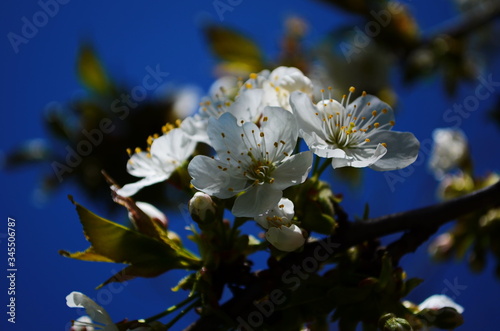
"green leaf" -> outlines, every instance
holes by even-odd
[[[404,292],[402,293],[402,297],[403,297],[407,296],[410,292],[420,284],[423,282],[423,279],[417,278],[411,278],[406,281],[404,287]]]
[[[384,254],[382,258],[382,264],[379,278],[379,282],[378,286],[380,290],[383,290],[389,283],[392,279],[393,270],[392,263],[390,256],[388,254]]]
[[[246,72],[248,73],[261,71],[264,67],[263,58],[261,51],[257,44],[247,37],[235,30],[226,27],[215,25],[211,25],[203,29],[208,40],[210,46],[215,55],[225,62],[226,69],[235,72]]]
[[[96,253],[92,246],[88,248],[88,249],[82,252],[80,252],[70,253],[64,250],[60,250],[59,253],[63,256],[71,258],[85,261],[100,262],[114,262],[114,261],[100,254]]]
[[[164,241],[153,238],[103,218],[91,212],[77,203],[70,197],[71,202],[75,205],[87,239],[92,246],[83,252],[71,253],[60,251],[61,255],[72,258],[89,261],[122,263],[131,265],[122,271],[128,277],[153,277],[172,269],[196,269],[198,265],[197,260],[193,257],[186,255],[182,248],[170,245]],[[103,284],[125,278],[122,274],[121,278],[113,277]]]
[[[111,85],[109,81],[108,77],[100,61],[92,48],[88,44],[81,47],[77,62],[77,68],[79,77],[83,84],[88,88],[98,93],[103,94],[111,90]]]

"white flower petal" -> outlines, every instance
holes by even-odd
[[[205,156],[198,155],[188,164],[188,171],[192,178],[191,184],[197,189],[210,195],[218,197],[223,199],[231,197],[243,190],[244,190],[248,179],[240,175],[232,173],[227,164],[218,160]],[[228,170],[223,170],[225,168]]]
[[[419,142],[413,134],[408,132],[379,131],[376,136],[372,136],[372,142],[387,143],[387,152],[383,157],[370,167],[371,168],[378,171],[384,171],[400,169],[412,164],[418,156],[420,146]]]
[[[357,168],[361,168],[373,165],[379,160],[387,153],[387,149],[383,145],[379,144],[376,148],[354,150],[356,151],[348,150],[345,152],[345,156],[341,157],[333,157],[332,166],[335,164],[334,168],[338,168],[342,166],[348,166]]]
[[[231,113],[225,113],[217,119],[213,118],[210,119],[207,131],[210,138],[211,145],[215,150],[221,159],[234,156],[237,157],[242,153],[244,153],[245,158],[248,150],[241,136],[245,129],[237,124],[236,119]],[[258,129],[254,124],[249,122],[248,125],[254,125],[253,130]]]
[[[151,146],[151,155],[159,159],[163,163],[174,163],[176,168],[193,153],[197,142],[191,139],[183,130],[177,128],[168,132],[164,135],[154,140]]]
[[[320,117],[315,113],[318,113],[318,109],[316,107],[312,102],[310,98],[307,94],[300,92],[293,92],[290,97],[290,101],[294,114],[297,119],[299,128],[305,132],[310,134],[315,133],[324,140],[326,137],[322,129],[322,121]]]
[[[384,126],[386,123],[390,126],[383,129],[389,129],[393,126],[389,123],[394,120],[394,113],[391,107],[387,104],[375,96],[366,94],[368,95],[359,97],[346,107],[347,112],[354,114],[358,119],[356,123],[359,127],[363,127],[370,121],[379,123],[380,127]],[[376,116],[373,115],[373,111],[376,111]],[[369,131],[374,129],[372,127]],[[363,120],[362,118],[366,118]]]
[[[149,157],[147,152],[140,152],[132,155],[127,163],[127,172],[134,176],[139,177],[143,177],[150,176],[156,174],[159,170],[159,166],[152,157]]]
[[[237,217],[254,217],[257,215],[261,214],[270,209],[278,203],[282,196],[282,191],[274,187],[274,184],[263,184],[261,185],[254,185],[243,194],[237,197],[234,203],[232,210],[233,215]]]
[[[198,114],[193,115],[195,116],[190,116],[186,118],[181,122],[180,127],[192,140],[199,142],[209,143],[209,140],[207,132],[208,118],[202,117]]]
[[[276,86],[270,82],[268,81],[267,81],[262,84],[262,88],[264,92],[264,94],[262,100],[262,105],[265,106],[281,106],[281,104],[279,96],[277,92],[276,91]]]
[[[464,308],[453,301],[452,299],[445,295],[432,295],[432,296],[423,301],[419,306],[418,305],[419,310],[428,309],[440,309],[446,307],[450,307],[456,309],[458,313],[462,314],[464,310]]]
[[[310,151],[306,151],[293,155],[286,159],[283,163],[278,166],[273,175],[275,181],[272,185],[277,189],[282,190],[291,186],[303,183],[307,178],[312,165],[312,154]]]
[[[314,132],[310,133],[312,134],[307,133],[302,130],[298,131],[312,152],[320,157],[327,158],[333,157],[338,155],[338,151],[342,151],[342,155],[346,155],[343,151],[337,148],[333,147],[320,137]]]
[[[288,227],[286,226],[274,227],[270,227],[266,233],[266,238],[272,245],[278,249],[283,251],[290,252],[294,251],[299,248],[305,243],[305,239],[302,234],[302,232],[298,226],[293,224]]]
[[[266,150],[272,155],[279,154],[279,158],[273,157],[273,160],[283,159],[286,154],[292,154],[298,138],[298,126],[295,118],[293,114],[278,107],[266,107],[263,112],[263,119],[261,123],[261,129],[264,134],[264,138]]]
[[[241,123],[241,121],[248,122],[254,122],[258,119],[261,112],[261,100],[263,96],[264,92],[262,89],[250,89],[248,90],[242,91],[233,104],[228,108],[228,112],[234,115],[238,123]]]
[[[302,71],[297,68],[293,67],[288,67],[280,66],[272,71],[269,76],[269,81],[280,88],[286,90],[290,92],[295,91],[299,91],[307,93],[311,93],[313,89],[312,83],[310,79],[302,73]]]
[[[144,187],[148,186],[167,180],[169,177],[169,175],[163,173],[159,173],[142,179],[134,183],[130,183],[125,185],[120,189],[116,193],[121,196],[125,197],[129,197],[135,194]]]
[[[90,317],[86,316],[81,316],[73,322],[73,325],[70,331],[93,331],[96,329],[92,326],[93,322]]]
[[[71,292],[66,298],[66,304],[71,308],[85,308],[86,312],[93,321],[110,327],[107,330],[119,330],[114,324],[107,312],[99,305],[87,296],[80,292]]]

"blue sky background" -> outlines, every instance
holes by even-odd
[[[30,20],[41,8],[37,1],[4,1],[0,3],[1,65],[1,108],[0,153],[5,153],[27,139],[49,137],[41,120],[48,104],[55,103],[66,104],[84,91],[75,74],[75,61],[79,45],[84,41],[91,41],[112,77],[131,86],[140,84],[145,74],[145,66],[159,66],[170,73],[167,81],[178,86],[194,84],[206,91],[214,79],[213,68],[215,63],[201,34],[200,23],[208,20],[220,22],[211,1],[152,1],[141,3],[133,1],[109,2],[91,1],[81,2],[73,0],[59,6],[59,10],[16,54],[6,36],[10,32],[21,34],[24,16]],[[65,296],[72,291],[80,291],[95,299],[106,308],[114,320],[143,318],[156,314],[184,297],[184,293],[173,293],[169,290],[184,273],[175,272],[153,279],[139,279],[95,292],[95,287],[122,267],[117,265],[82,262],[64,258],[57,254],[58,249],[73,251],[85,249],[88,245],[83,236],[76,212],[66,196],[71,193],[79,203],[106,217],[108,212],[92,204],[69,179],[55,194],[45,201],[40,201],[36,189],[43,174],[52,170],[48,167],[28,167],[12,172],[0,171],[1,190],[0,209],[0,307],[6,306],[6,222],[8,216],[16,220],[17,265],[16,294],[16,325],[8,324],[4,308],[0,308],[0,330],[63,330],[69,321],[78,317],[77,311],[66,307]],[[465,307],[463,330],[489,330],[500,323],[500,318],[495,300],[500,292],[498,281],[494,279],[492,260],[482,274],[473,275],[464,264],[448,263],[436,266],[427,257],[426,249],[422,247],[415,254],[406,256],[401,263],[410,277],[421,277],[427,279],[408,298],[418,303],[435,293],[445,293]],[[339,15],[324,4],[312,1],[243,1],[232,12],[225,12],[223,23],[239,28],[258,41],[268,54],[277,55],[283,21],[290,13],[302,16],[312,26],[306,43],[312,44],[328,31],[347,22],[349,17]],[[427,155],[422,155],[422,160],[392,191],[383,174],[366,170],[363,188],[351,192],[341,183],[333,185],[336,191],[346,193],[345,208],[350,215],[360,214],[365,201],[370,203],[372,216],[378,216],[434,203],[437,183],[426,168]],[[401,103],[397,130],[412,131],[422,141],[429,139],[434,128],[447,126],[442,117],[442,112],[472,93],[478,81],[461,85],[456,96],[449,98],[444,95],[440,80],[433,77],[410,88],[398,87],[397,92]],[[477,174],[499,169],[498,148],[493,147],[500,137],[498,128],[486,119],[485,113],[495,102],[492,98],[481,102],[479,111],[474,112],[461,126],[470,139]],[[408,3],[424,32],[441,25],[456,14],[450,2],[419,1]],[[185,237],[184,220],[173,215],[171,219],[172,229]],[[486,69],[483,75],[491,74],[500,79],[498,63]],[[185,326],[197,316],[188,314],[177,326]],[[449,287],[450,282],[461,285],[459,293],[453,292]]]

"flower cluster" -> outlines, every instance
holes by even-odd
[[[320,158],[331,159],[332,168],[351,166],[357,168],[368,167],[380,171],[400,169],[414,162],[418,154],[419,143],[412,133],[390,131],[395,124],[394,115],[391,107],[377,98],[363,92],[361,96],[350,103],[354,88],[339,103],[330,96],[314,103],[312,99],[313,84],[298,68],[280,67],[272,71],[266,70],[258,74],[251,74],[249,79],[230,89],[221,87],[202,100],[197,113],[184,119],[175,129],[165,130],[165,135],[152,137],[147,151],[139,150],[131,156],[127,168],[130,174],[144,178],[137,182],[126,185],[116,192],[120,195],[129,197],[142,188],[167,179],[178,169],[188,164],[187,170],[192,179],[190,184],[197,190],[220,199],[228,199],[232,205],[231,210],[235,217],[253,218],[267,231],[266,238],[275,247],[284,251],[292,251],[303,245],[305,241],[298,221],[294,219],[293,202],[283,198],[283,190],[305,182],[311,171],[314,153],[318,163]],[[198,142],[206,143],[215,150],[215,155],[193,155]],[[299,152],[299,139],[303,139],[310,150]],[[229,91],[237,90],[235,98]],[[321,173],[315,168],[315,177]]]

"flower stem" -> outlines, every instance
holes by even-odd
[[[153,321],[155,321],[175,311],[184,306],[195,299],[198,298],[198,295],[194,295],[189,297],[177,304],[168,308],[168,309],[158,314],[153,316],[146,319],[145,318],[145,323],[149,323]],[[199,301],[196,301],[193,305],[197,303]]]
[[[312,173],[314,177],[315,176],[317,172],[320,160],[320,158],[316,155],[314,155],[314,162],[313,169]]]
[[[331,163],[331,162],[329,159],[325,159],[324,163],[319,167],[314,175],[315,176],[319,178],[321,175]],[[319,165],[319,160],[318,163]]]
[[[165,329],[167,330],[171,328],[175,323],[185,315],[198,304],[199,304],[199,301],[196,301],[184,309],[167,324],[165,325]]]

